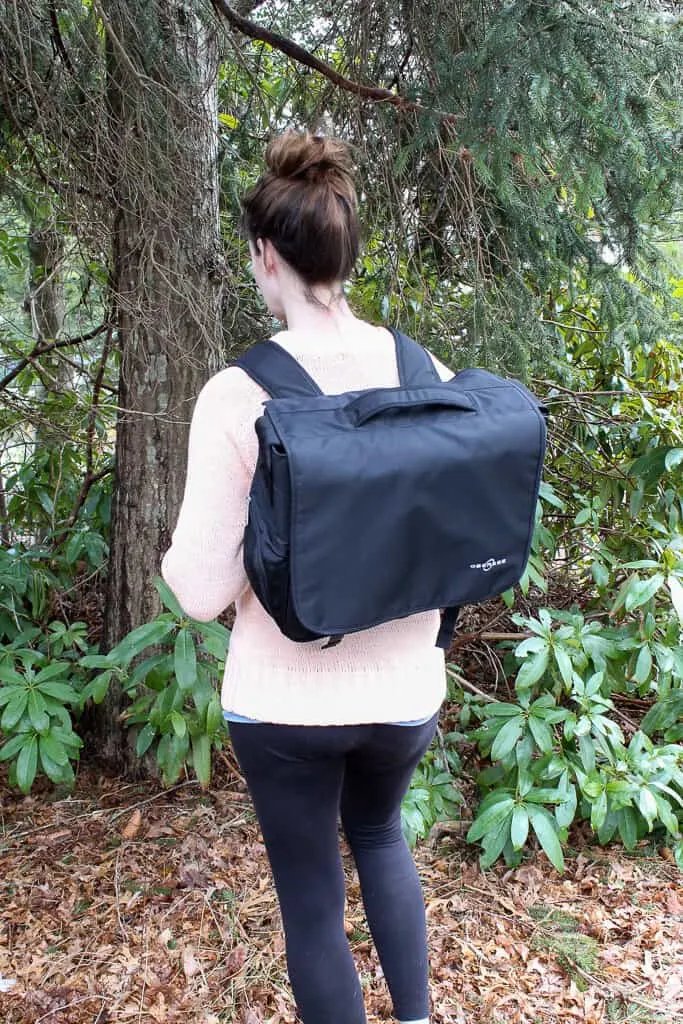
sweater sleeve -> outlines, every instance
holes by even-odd
[[[227,420],[232,407],[225,389],[225,371],[206,383],[196,402],[190,429],[187,474],[183,501],[170,547],[162,561],[162,575],[186,613],[198,621],[210,621],[237,599],[248,583],[242,560],[242,548],[251,479]]]

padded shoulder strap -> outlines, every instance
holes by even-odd
[[[395,338],[397,362],[401,386],[420,387],[427,386],[441,380],[432,360],[426,350],[415,341],[395,328],[391,326],[389,329]]]
[[[241,368],[273,398],[309,397],[313,395],[321,395],[322,391],[295,358],[275,341],[264,341],[254,345],[231,364]]]

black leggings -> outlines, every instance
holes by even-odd
[[[233,746],[251,793],[270,861],[283,918],[289,976],[302,1020],[307,1024],[365,1024],[366,1019],[359,981],[344,930],[345,883],[338,841],[339,812],[356,863],[367,920],[391,995],[396,1016],[406,1022],[428,1017],[428,970],[424,903],[417,871],[401,830],[400,805],[416,767],[433,738],[438,718],[437,714],[427,723],[418,726],[374,725],[323,727],[230,723]]]

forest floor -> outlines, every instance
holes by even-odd
[[[127,784],[82,766],[74,795],[59,795],[45,788],[26,798],[9,791],[0,777],[0,1020],[5,1024],[108,1024],[119,1021],[164,1024],[292,1024],[297,1018],[286,978],[281,925],[263,846],[242,783],[226,761],[206,794],[190,781],[165,791],[155,783]],[[683,878],[664,850],[643,844],[634,854],[585,846],[579,830],[561,878],[540,853],[513,871],[499,865],[483,874],[477,866],[476,849],[465,845],[457,828],[440,829],[435,839],[417,849],[417,860],[425,888],[432,955],[432,990],[435,1024],[551,1024],[581,1020],[589,1024],[683,1024]],[[390,1003],[367,931],[352,865],[345,850],[348,885],[347,930],[364,986],[370,1023],[391,1020]]]

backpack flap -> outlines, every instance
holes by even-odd
[[[304,628],[295,640],[352,632],[422,611],[484,600],[519,582],[528,558],[545,444],[545,425],[537,401],[522,386],[473,369],[443,383],[306,399],[275,399],[267,403],[259,428],[261,459],[270,462],[270,487],[287,490],[287,513],[278,526],[275,546],[287,547],[288,617]],[[267,494],[259,497],[262,518],[269,519]]]

